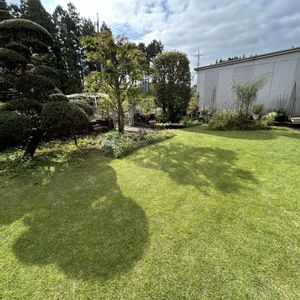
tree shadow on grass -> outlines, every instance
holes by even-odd
[[[284,137],[300,139],[300,134],[298,131],[289,129],[282,127],[278,128],[274,126],[272,129],[262,130],[244,130],[238,131],[230,130],[226,131],[210,129],[207,125],[201,125],[197,126],[182,129],[189,132],[205,134],[214,136],[228,138],[232,139],[253,140],[270,140],[275,139],[282,136]]]
[[[259,184],[254,176],[250,171],[242,169],[236,166],[238,160],[237,155],[234,151],[218,148],[206,147],[192,147],[186,144],[174,143],[169,143],[150,147],[154,151],[145,153],[143,157],[140,155],[134,159],[135,163],[143,167],[162,171],[167,174],[172,180],[181,185],[191,185],[201,191],[207,191],[207,187],[212,187],[217,190],[227,193],[231,193],[246,188],[248,184]]]
[[[109,164],[110,160],[98,155],[94,155],[74,166],[71,164],[60,171],[58,166],[56,172],[47,184],[32,184],[36,179],[30,178],[20,187],[21,191],[18,194],[3,190],[5,198],[1,200],[2,206],[0,217],[0,224],[9,224],[21,218],[27,228],[17,239],[13,246],[16,257],[26,264],[33,265],[41,265],[56,264],[67,276],[86,280],[96,278],[105,280],[122,273],[129,271],[142,256],[148,243],[148,224],[146,216],[142,208],[129,198],[123,195],[117,183],[116,171]],[[36,175],[44,176],[42,172]]]

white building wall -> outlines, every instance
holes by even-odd
[[[215,104],[217,109],[224,109],[234,107],[234,96],[231,87],[233,81],[245,82],[258,77],[263,74],[267,74],[268,80],[265,86],[259,93],[257,103],[264,104],[264,112],[270,111],[275,109],[282,105],[288,107],[290,103],[292,94],[296,83],[296,101],[294,114],[300,115],[300,51],[276,56],[249,61],[198,71],[198,91],[200,94],[199,107],[211,108],[212,97],[215,93]]]

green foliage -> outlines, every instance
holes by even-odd
[[[277,113],[275,112],[269,112],[269,113],[263,116],[260,121],[265,124],[267,125],[271,125],[273,124],[277,117]]]
[[[232,85],[232,89],[233,91],[236,95],[236,99],[235,99],[237,107],[237,110],[240,112],[248,115],[253,104],[257,99],[257,95],[260,89],[262,89],[265,85],[267,81],[267,77],[266,75],[262,75],[262,76],[244,83],[238,82],[233,82]]]
[[[10,69],[12,69],[25,64],[28,62],[28,59],[21,54],[13,50],[8,49],[4,48],[0,48],[0,66],[4,67],[4,66]]]
[[[55,90],[55,86],[53,82],[51,80],[44,76],[38,75],[30,75],[28,74],[17,79],[15,85],[17,90],[22,93],[27,97],[30,98],[34,98],[41,102],[46,102],[49,94]]]
[[[153,62],[153,61],[157,55],[163,52],[164,47],[161,41],[158,41],[154,39],[154,40],[147,45],[147,46],[143,43],[139,43],[138,45],[138,49],[142,51],[144,54],[147,60],[148,65],[150,66],[150,63]]]
[[[279,107],[276,111],[277,115],[275,119],[276,121],[280,122],[284,122],[288,121],[288,114],[285,108],[281,107]]]
[[[61,89],[66,94],[81,93],[82,81],[84,69],[87,74],[90,70],[89,66],[83,60],[83,49],[80,43],[80,39],[88,33],[93,34],[93,33],[90,21],[80,18],[75,6],[71,3],[68,3],[66,9],[59,5],[55,9],[53,13],[53,19],[58,32],[56,41],[57,45],[57,49],[56,52],[59,53],[59,61],[61,69],[63,70],[61,78]]]
[[[198,95],[197,93],[193,93],[190,99],[187,111],[187,114],[189,118],[194,119],[198,117],[199,110],[198,99]]]
[[[163,112],[167,114],[168,120],[172,122],[176,122],[180,120],[180,118],[186,114],[187,109],[191,94],[191,89],[190,85],[191,81],[191,76],[189,66],[189,61],[186,55],[176,51],[169,52],[165,52],[159,55],[155,58],[153,67],[154,67],[153,81],[156,98],[156,104],[162,108]]]
[[[29,117],[40,113],[42,109],[42,104],[36,100],[34,99],[30,99],[22,98],[20,99],[16,99],[8,101],[3,108],[3,110],[12,111],[14,111],[28,116]]]
[[[29,20],[21,19],[11,19],[0,22],[0,36],[14,39],[23,40],[25,36],[28,39],[34,39],[42,42],[49,46],[51,46],[53,42],[53,38],[47,30],[38,24],[33,22]]]
[[[252,107],[252,112],[255,114],[260,114],[262,111],[264,107],[264,105],[262,104],[257,104]]]
[[[11,19],[12,17],[9,11],[9,6],[8,8],[7,4],[5,0],[0,0],[0,22],[7,19]]]
[[[21,3],[19,9],[20,18],[30,20],[40,25],[44,28],[53,36],[54,36],[56,32],[54,23],[52,20],[51,16],[45,9],[42,4],[39,0],[21,0]]]
[[[57,69],[44,64],[39,64],[39,62],[36,63],[39,65],[34,66],[34,68],[30,70],[30,74],[34,75],[38,75],[46,77],[52,81],[56,86],[58,86],[60,85],[59,78],[59,70],[57,70]]]
[[[70,101],[79,107],[85,112],[87,116],[92,116],[94,115],[94,111],[93,107],[84,100],[72,100],[74,101]]]
[[[31,55],[31,52],[29,48],[23,44],[18,42],[12,41],[5,45],[5,48],[8,49],[12,50],[20,54],[26,58],[28,61]]]
[[[124,132],[124,124],[125,120],[123,107],[122,104],[126,99],[132,88],[136,87],[136,81],[141,80],[146,66],[146,60],[143,53],[139,50],[136,47],[133,43],[129,42],[127,38],[118,36],[119,37],[114,37],[110,31],[105,30],[93,36],[84,37],[82,40],[82,44],[85,48],[86,60],[89,63],[97,63],[101,62],[103,68],[102,75],[102,80],[98,82],[98,78],[96,75],[97,84],[102,85],[105,91],[110,97],[113,103],[114,108],[118,115],[118,128],[120,132]]]
[[[63,94],[58,93],[56,94],[51,94],[49,97],[50,101],[53,102],[69,102],[69,100],[67,96]]]
[[[122,157],[129,154],[135,150],[144,146],[158,142],[170,138],[174,136],[174,134],[167,133],[153,132],[140,131],[136,133],[121,133],[113,131],[104,135],[101,139],[101,150],[105,155],[112,156],[118,158]]]
[[[101,84],[102,78],[101,72],[97,71],[92,71],[92,72],[88,74],[85,78],[84,83],[84,90],[87,92],[94,92],[98,93],[99,92],[103,92],[104,90],[103,84]]]
[[[27,138],[29,134],[31,129],[29,120],[25,116],[15,113],[17,112],[4,111],[0,111],[0,149],[2,149],[18,145],[23,142]]]
[[[219,111],[215,112],[209,121],[209,126],[211,129],[220,130],[242,130],[249,129],[250,127],[250,123],[248,119],[246,114],[236,111],[225,110],[223,111]]]
[[[140,102],[138,104],[139,108],[141,109],[144,114],[148,114],[153,113],[153,111],[155,108],[155,100],[154,96],[145,94],[147,95],[142,95]]]
[[[41,126],[44,130],[53,132],[57,133],[61,135],[69,135],[77,131],[86,131],[88,128],[89,121],[87,116],[85,112],[79,107],[75,104],[63,101],[64,102],[49,102],[43,105],[43,109],[41,115]]]

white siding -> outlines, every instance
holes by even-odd
[[[264,104],[264,111],[274,110],[281,104],[289,105],[296,81],[296,97],[295,114],[300,115],[300,51],[291,53],[249,61],[198,71],[198,90],[200,94],[200,106],[208,107],[211,102],[214,88],[216,91],[216,104],[218,109],[231,108],[234,104],[234,96],[231,89],[232,80],[244,82],[257,77],[263,74],[268,74],[268,79],[267,83],[258,95],[258,103]]]

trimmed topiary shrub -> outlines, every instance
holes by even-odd
[[[28,62],[28,59],[21,54],[13,50],[8,49],[4,48],[0,48],[0,66],[3,64],[10,68],[14,68],[20,65],[24,64]]]
[[[51,46],[53,43],[53,39],[51,35],[45,28],[38,24],[29,20],[25,19],[7,19],[9,20],[5,20],[0,23],[0,35],[6,36],[10,36],[13,38],[19,37],[21,40],[26,36],[30,37],[31,40],[37,39],[40,41],[44,42],[46,44]]]
[[[55,90],[55,86],[53,82],[49,79],[46,77],[39,75],[26,75],[21,77],[16,80],[16,88],[18,91],[23,93],[26,97],[30,98],[34,98],[41,102],[45,102],[51,92]]]
[[[68,136],[73,135],[76,142],[75,132],[83,132],[88,130],[89,122],[88,118],[85,112],[75,104],[68,102],[49,102],[44,105],[41,115],[41,127],[48,132],[53,132],[61,136]]]
[[[3,110],[9,111],[13,111],[21,113],[27,115],[31,115],[37,113],[39,114],[41,112],[42,108],[42,104],[34,99],[20,98],[18,99],[11,100],[4,105]]]
[[[26,117],[15,112],[5,111],[0,111],[0,149],[4,149],[10,147],[19,145],[23,143],[25,139],[27,139],[29,135],[31,127],[30,122]]]
[[[49,96],[50,101],[55,102],[69,102],[69,100],[67,96],[63,94],[53,94]]]
[[[94,111],[93,107],[84,100],[79,100],[74,101],[70,101],[74,104],[81,108],[88,116],[92,116],[94,115]]]

